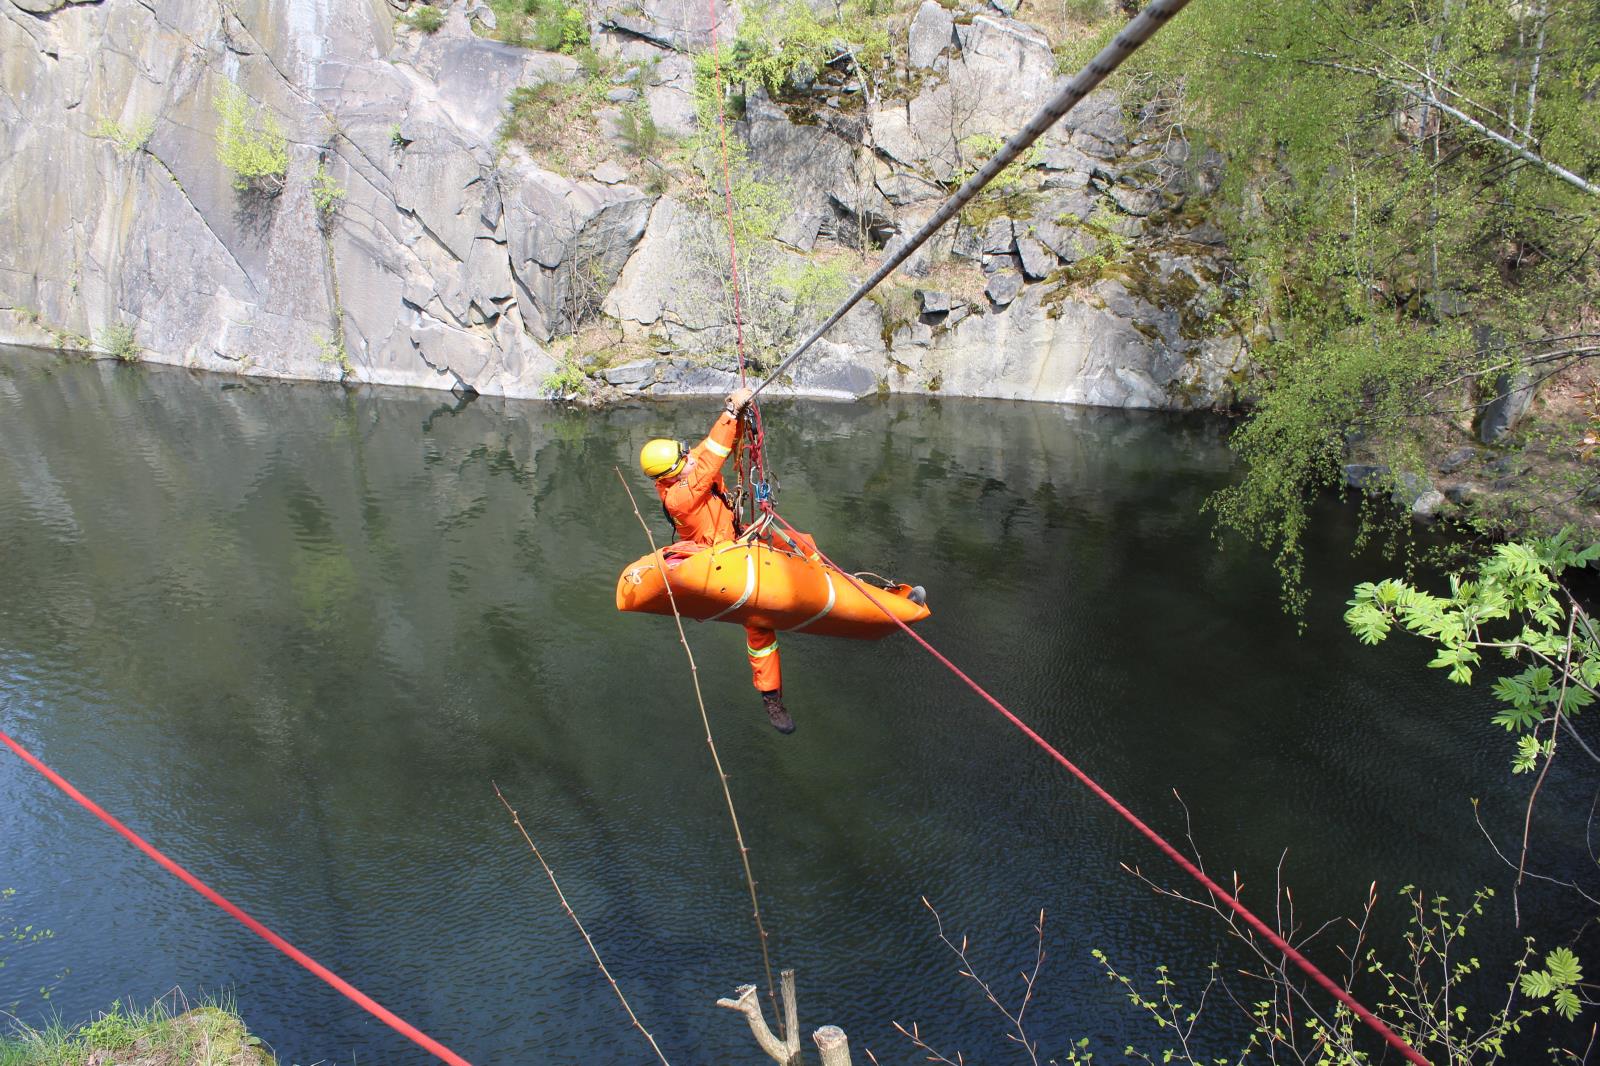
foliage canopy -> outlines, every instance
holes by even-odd
[[[1235,438],[1246,476],[1212,502],[1219,520],[1275,552],[1296,604],[1307,508],[1319,492],[1337,483],[1352,438],[1399,477],[1420,472],[1430,434],[1469,426],[1502,373],[1547,374],[1600,353],[1600,335],[1593,332],[1600,198],[1539,164],[1550,160],[1591,186],[1600,183],[1600,24],[1592,0],[1509,4],[1499,0],[1457,0],[1441,5],[1417,5],[1408,0],[1213,0],[1191,6],[1117,75],[1127,109],[1147,121],[1164,118],[1191,143],[1191,160],[1208,147],[1225,157],[1225,184],[1208,213],[1223,225],[1250,286],[1243,324],[1260,379],[1255,385],[1259,402]]]

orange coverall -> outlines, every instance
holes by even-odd
[[[690,452],[684,468],[675,476],[658,478],[655,483],[658,494],[674,526],[678,539],[707,547],[735,539],[733,512],[725,501],[727,490],[722,474],[723,464],[732,451],[739,430],[739,419],[725,411],[714,424],[706,438]],[[770,629],[746,625],[747,649],[754,688],[764,693],[781,689],[781,662],[775,632]]]

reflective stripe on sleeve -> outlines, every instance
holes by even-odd
[[[704,441],[702,446],[715,455],[719,457],[726,457],[731,454],[731,449],[720,444],[714,440],[708,437]]]
[[[776,642],[760,650],[750,647],[747,642],[747,651],[750,658],[755,659],[764,658],[774,653],[777,649],[777,644]]]

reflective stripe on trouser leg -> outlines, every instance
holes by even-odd
[[[753,685],[758,691],[767,692],[781,689],[781,670],[780,657],[775,631],[747,625],[745,629],[747,637],[747,651],[751,668]]]

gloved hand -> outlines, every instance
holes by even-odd
[[[745,386],[729,394],[726,398],[726,409],[727,413],[737,416],[742,413],[752,400],[753,390]]]

